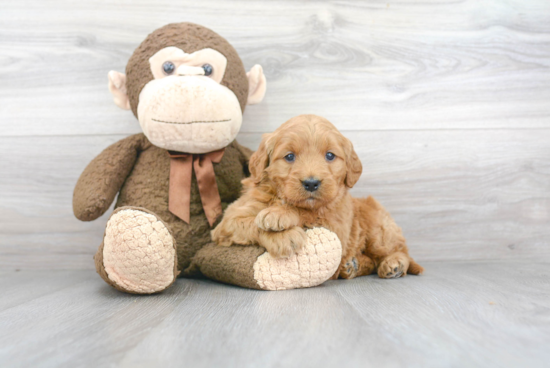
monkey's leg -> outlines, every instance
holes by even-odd
[[[376,268],[374,263],[371,258],[361,253],[357,254],[349,259],[342,262],[343,266],[340,272],[339,277],[346,279],[351,279],[353,278],[372,274]]]
[[[121,207],[115,210],[108,221],[103,242],[94,257],[97,272],[110,285],[121,291],[136,294],[152,294],[165,290],[174,282],[178,273],[177,269],[176,244],[166,225],[153,213],[143,208],[133,207]]]
[[[200,250],[193,259],[190,267],[183,272],[189,275],[196,275],[201,274],[209,278],[222,282],[249,288],[268,290],[281,290],[317,286],[329,279],[337,271],[341,258],[341,244],[336,234],[324,228],[315,228],[306,231],[307,241],[303,248],[296,253],[287,258],[275,259],[262,247],[256,246],[242,246],[234,245],[229,247],[219,246],[214,243],[208,244]]]

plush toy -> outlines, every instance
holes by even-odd
[[[223,38],[209,29],[190,23],[179,23],[166,25],[150,34],[135,51],[128,62],[125,74],[111,71],[109,75],[109,88],[117,106],[132,111],[138,119],[143,132],[121,140],[104,150],[84,170],[75,187],[73,201],[74,214],[80,220],[91,221],[105,213],[118,193],[115,209],[108,221],[103,241],[94,258],[97,271],[109,285],[127,293],[150,294],[164,290],[174,283],[177,276],[203,276],[223,282],[250,288],[272,290],[315,286],[330,278],[338,268],[341,256],[341,245],[335,234],[322,228],[308,230],[308,242],[300,252],[284,259],[275,259],[260,246],[217,246],[211,241],[210,232],[219,220],[224,208],[239,197],[242,179],[248,176],[248,161],[251,151],[234,140],[240,128],[245,105],[261,102],[265,93],[266,81],[261,67],[257,64],[247,74],[235,49]]]

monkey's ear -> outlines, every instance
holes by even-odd
[[[121,108],[126,110],[130,110],[130,104],[129,99],[127,94],[126,79],[126,75],[122,73],[115,71],[111,71],[108,73],[109,85],[108,84],[109,90],[113,96],[114,101],[117,106]]]
[[[247,102],[248,105],[251,105],[259,103],[263,100],[266,90],[266,79],[263,73],[263,68],[259,65],[254,65],[251,69],[247,74],[249,85],[249,92]]]
[[[272,134],[264,134],[258,150],[252,154],[249,160],[249,170],[251,174],[251,177],[256,184],[259,184],[263,178],[265,174],[264,170],[268,167],[269,163],[269,153],[268,142]]]

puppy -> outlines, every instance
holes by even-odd
[[[221,246],[260,244],[274,257],[287,257],[301,248],[306,240],[305,228],[324,227],[336,233],[342,244],[342,260],[339,268],[333,278],[341,277],[348,279],[377,272],[380,278],[393,278],[411,274],[420,274],[424,270],[408,254],[406,243],[401,231],[389,214],[374,198],[354,198],[347,192],[358,180],[362,172],[362,165],[350,142],[326,119],[313,115],[302,115],[293,118],[282,125],[273,133],[264,135],[259,148],[252,156],[249,165],[251,176],[243,181],[244,189],[243,195],[226,209],[223,219],[212,232],[213,240]]]

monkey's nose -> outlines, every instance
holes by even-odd
[[[177,74],[180,76],[203,76],[205,73],[203,68],[201,67],[194,67],[186,65],[182,65],[177,68]]]
[[[321,182],[320,180],[312,179],[305,179],[307,180],[303,180],[302,183],[303,186],[307,191],[312,192],[317,191],[320,186]]]

